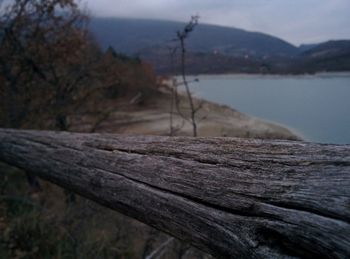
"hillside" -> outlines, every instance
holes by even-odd
[[[301,44],[298,49],[299,49],[300,54],[304,52],[308,51],[318,46],[320,44],[314,43],[316,44]]]
[[[295,71],[305,71],[311,73],[322,71],[336,72],[337,71],[350,71],[350,40],[339,40],[335,41],[330,41],[316,45],[316,46],[305,51],[301,53],[300,62],[294,66]]]
[[[241,29],[204,24],[199,24],[190,36],[187,42],[188,56],[188,72],[193,74],[228,73],[314,73],[320,71],[350,71],[350,66],[348,41],[334,41],[318,44],[305,44],[297,47],[279,38],[263,33],[246,31]],[[174,40],[177,31],[184,27],[185,23],[180,22],[138,19],[110,18],[95,18],[91,20],[90,27],[100,45],[104,48],[111,46],[118,52],[133,56],[137,56],[153,65],[158,74],[167,74],[174,72],[169,56],[169,49],[174,46]]]
[[[296,47],[278,38],[266,34],[255,32],[250,32],[240,29],[204,24],[199,24],[195,31],[191,35],[188,41],[188,49],[195,52],[214,52],[232,56],[239,56],[250,55],[259,57],[266,56],[289,56],[297,54],[298,50]],[[136,54],[145,49],[157,46],[164,46],[176,36],[176,31],[181,30],[185,25],[185,23],[179,22],[150,20],[136,19],[106,18],[93,18],[91,21],[91,28],[100,43],[105,47],[111,45],[118,51],[126,53],[131,55]]]
[[[314,47],[307,50],[302,53],[304,56],[312,58],[323,58],[339,56],[348,55],[350,52],[350,40],[332,40],[334,41],[330,41],[323,43],[315,45]]]

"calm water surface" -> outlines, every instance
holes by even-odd
[[[314,142],[325,143],[329,143],[350,144],[350,74],[321,74],[313,76],[292,76],[226,75],[198,76],[200,82],[191,86],[191,88],[196,95],[215,102],[228,105],[244,113],[267,120],[279,123],[288,127],[301,135],[305,140]]]

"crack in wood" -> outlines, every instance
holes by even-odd
[[[0,129],[0,160],[33,172],[46,179],[135,218],[173,235],[189,241],[196,246],[219,257],[262,258],[314,257],[335,258],[350,258],[350,146],[324,145],[283,141],[268,141],[236,139],[177,138],[136,136],[131,137],[97,134],[82,134],[9,130]],[[175,171],[170,170],[172,166],[176,167]]]

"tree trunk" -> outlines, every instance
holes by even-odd
[[[127,136],[107,134],[82,134],[59,132],[10,130],[0,129],[0,160],[32,172],[43,178],[172,235],[208,252],[217,257],[228,258],[281,258],[292,257],[315,258],[350,258],[350,146],[324,145],[300,142],[252,140],[229,138],[193,138],[179,137]]]

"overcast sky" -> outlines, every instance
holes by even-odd
[[[142,18],[163,19],[182,21],[187,21],[191,15],[197,14],[201,17],[200,22],[235,27],[255,31],[259,31],[280,37],[296,45],[303,43],[315,43],[331,39],[350,39],[350,0],[85,0],[93,16],[106,16]]]

